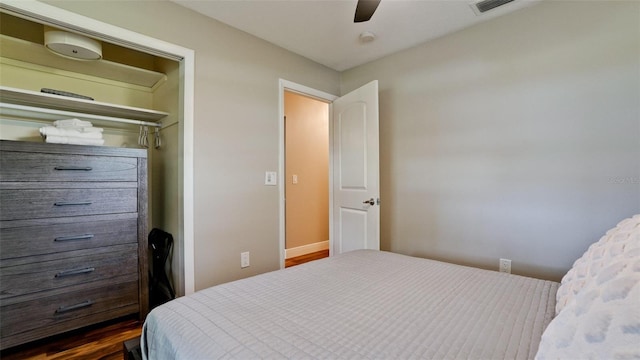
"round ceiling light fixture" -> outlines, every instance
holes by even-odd
[[[102,48],[101,43],[95,40],[78,34],[55,30],[45,30],[44,43],[45,47],[57,55],[76,60],[98,60],[102,58]]]
[[[366,43],[367,43],[371,42],[375,40],[376,36],[374,33],[368,31],[364,31],[366,32],[361,33],[359,37],[361,42]]]

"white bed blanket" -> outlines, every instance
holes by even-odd
[[[361,250],[213,287],[170,302],[153,310],[146,319],[142,336],[142,352],[147,359],[252,359],[258,358],[325,359],[529,359],[535,356],[542,333],[554,314],[557,283],[378,251]]]

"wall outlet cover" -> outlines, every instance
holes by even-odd
[[[511,260],[509,259],[503,259],[501,258],[499,262],[499,271],[505,273],[511,273]]]
[[[250,266],[250,253],[248,252],[242,252],[241,255],[241,268],[245,268]]]

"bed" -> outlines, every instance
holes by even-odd
[[[141,340],[143,357],[147,359],[237,359],[271,358],[304,359],[492,359],[607,358],[640,358],[640,288],[638,284],[640,272],[640,215],[624,221],[588,249],[560,283],[462,266],[381,251],[365,250],[353,251],[329,258],[212,287],[172,301],[153,310],[146,319]]]

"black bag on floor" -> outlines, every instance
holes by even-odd
[[[173,238],[171,234],[156,228],[150,232],[148,239],[148,244],[152,254],[152,271],[149,275],[149,289],[150,309],[167,302],[175,298],[175,294],[165,268],[167,261],[171,254],[173,243]]]

